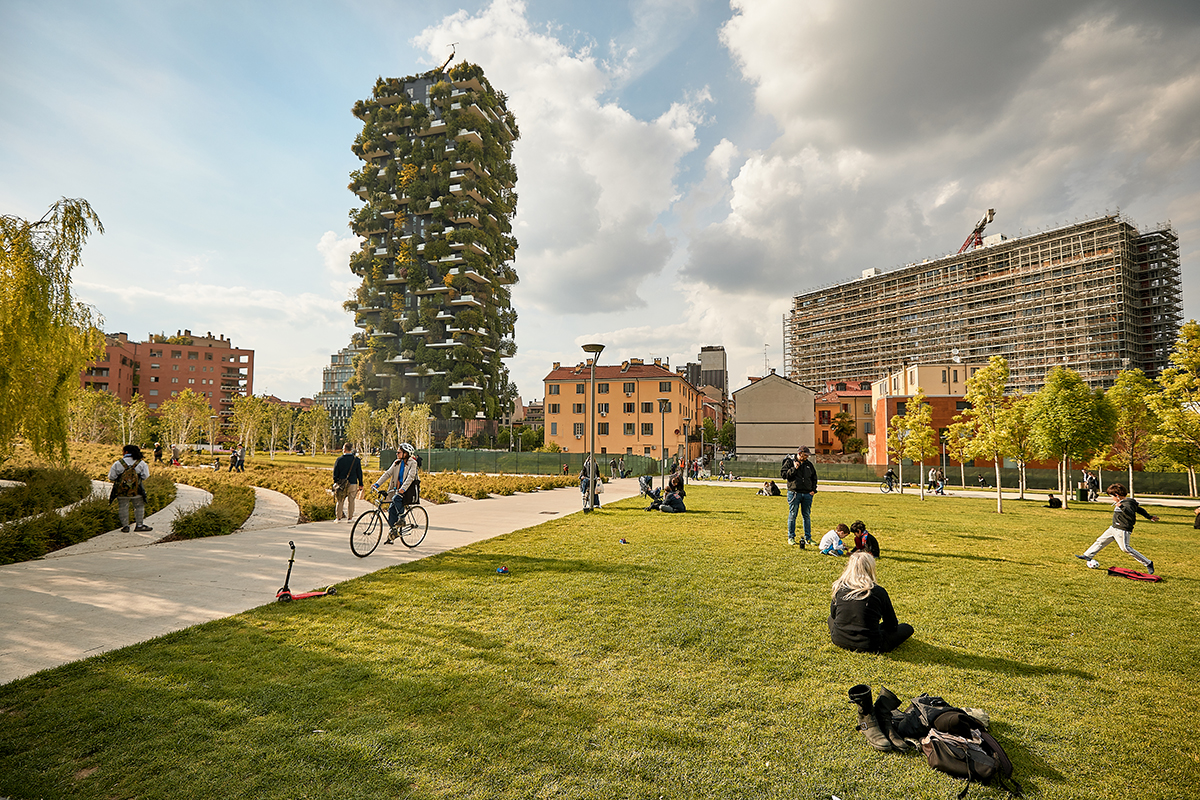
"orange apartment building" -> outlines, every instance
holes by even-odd
[[[686,435],[700,419],[704,396],[681,375],[673,372],[658,359],[648,365],[641,359],[631,359],[618,366],[595,366],[596,435],[595,452],[609,455],[638,454],[654,458],[682,456],[686,453]],[[589,433],[591,392],[591,360],[566,368],[556,361],[544,381],[545,442],[555,442],[566,452],[588,452],[592,444]]]
[[[167,337],[150,335],[148,342],[132,342],[124,332],[107,336],[104,358],[87,367],[81,375],[81,385],[112,393],[124,402],[129,402],[135,393],[142,395],[150,411],[156,411],[160,405],[186,389],[190,389],[206,398],[215,413],[226,415],[232,414],[233,397],[253,394],[254,350],[235,348],[223,334],[215,338],[209,332],[202,338],[185,329],[172,338],[175,344],[166,341]]]
[[[947,428],[968,405],[965,399],[967,379],[985,364],[946,363],[942,364],[910,364],[871,384],[870,398],[874,409],[874,435],[863,437],[869,448],[867,463],[877,465],[889,464],[886,440],[888,422],[893,416],[905,414],[907,403],[920,387],[924,392],[932,411],[932,427],[939,431]],[[927,465],[941,463],[942,455],[929,459]],[[976,465],[981,466],[992,462],[977,461]],[[947,463],[957,465],[957,461],[947,459]]]
[[[836,454],[842,452],[842,444],[834,434],[835,416],[844,411],[853,417],[856,431],[853,436],[866,442],[875,429],[871,384],[865,382],[831,382],[826,384],[825,391],[815,396],[815,450],[821,454]]]

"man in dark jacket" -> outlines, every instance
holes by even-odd
[[[787,495],[789,510],[787,533],[788,545],[796,544],[795,528],[797,512],[802,513],[804,532],[804,536],[800,543],[802,548],[812,543],[810,514],[813,497],[817,491],[817,474],[814,466],[809,460],[810,452],[808,446],[799,446],[796,456],[785,458],[781,472],[787,483],[788,490]]]
[[[355,500],[363,483],[363,478],[361,461],[354,452],[352,444],[346,443],[343,447],[343,455],[338,458],[334,465],[333,474],[336,503],[336,517],[339,522],[345,519],[348,523],[354,519],[354,508]],[[343,504],[348,500],[347,514],[343,517]]]

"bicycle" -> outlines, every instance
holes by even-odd
[[[883,480],[880,485],[880,491],[885,494],[892,492],[895,488],[893,481]]]
[[[390,502],[380,495],[372,501],[373,508],[360,515],[355,522],[350,533],[350,548],[356,557],[365,558],[375,551],[383,535],[383,531],[389,528],[386,513],[390,506]],[[428,532],[428,515],[425,509],[419,505],[419,495],[417,501],[407,504],[398,521],[397,532],[399,540],[409,548],[414,548],[422,542]]]

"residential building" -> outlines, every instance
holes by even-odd
[[[1142,233],[1121,215],[1108,215],[1012,239],[999,234],[983,237],[981,247],[887,272],[865,269],[861,278],[796,296],[784,321],[785,375],[807,385],[824,385],[827,381],[872,382],[899,369],[903,363],[961,360],[978,363],[1000,354],[1010,362],[1010,388],[1032,393],[1041,387],[1046,373],[1055,366],[1068,365],[1093,387],[1108,388],[1123,369],[1139,368],[1152,378],[1166,367],[1181,318],[1182,296],[1177,233],[1167,224]]]
[[[729,396],[730,392],[727,365],[726,352],[724,346],[702,346],[699,356],[700,364],[700,381],[698,386],[712,386],[720,390],[723,399]]]
[[[510,226],[516,203],[516,172],[510,157],[519,131],[502,93],[494,90],[478,66],[463,62],[448,70],[440,69],[401,79],[379,79],[370,98],[356,102],[353,112],[364,124],[351,149],[364,163],[348,187],[365,202],[352,215],[351,229],[364,239],[361,249],[352,256],[349,268],[363,280],[355,298],[346,304],[361,331],[352,344],[363,352],[347,388],[376,408],[393,400],[428,403],[439,419],[499,419],[509,379],[503,360],[516,352],[513,337],[515,318],[509,289],[518,279],[512,262],[517,244]]]
[[[889,421],[896,415],[905,415],[908,403],[919,388],[924,392],[932,412],[931,426],[936,430],[943,431],[954,422],[954,418],[970,406],[965,400],[967,380],[986,363],[972,364],[949,362],[941,364],[908,364],[870,385],[870,396],[873,409],[875,434],[864,438],[868,445],[867,463],[881,465],[889,463],[886,439]],[[925,463],[938,463],[940,456]],[[990,463],[979,460],[979,464]]]
[[[202,337],[192,334],[190,330],[181,330],[173,337],[151,334],[146,342],[132,342],[124,333],[106,336],[106,359],[88,366],[81,376],[82,384],[112,392],[126,402],[136,393],[141,394],[150,410],[155,411],[166,401],[188,388],[205,397],[215,413],[227,416],[232,413],[233,397],[253,394],[254,350],[235,347],[223,334],[213,338],[211,331]]]
[[[326,408],[329,413],[332,437],[335,443],[343,442],[345,438],[345,431],[354,407],[353,395],[345,389],[346,383],[354,377],[353,357],[357,350],[347,347],[330,356],[330,363],[323,368],[322,383],[322,390],[313,397],[314,402]]]
[[[736,421],[737,453],[739,460],[754,461],[782,460],[784,456],[794,453],[799,446],[806,445],[811,449],[815,448],[814,434],[815,390],[772,372],[733,392],[738,411]]]
[[[539,428],[544,426],[545,417],[544,414],[544,405],[542,401],[532,401],[525,405],[523,425],[533,428]]]
[[[854,423],[854,432],[851,438],[858,438],[867,443],[867,436],[875,432],[871,386],[869,382],[848,382],[840,381],[827,383],[824,391],[817,394],[814,400],[815,418],[815,452],[828,455],[842,453],[842,443],[835,434],[836,419],[839,413],[849,413]]]
[[[702,396],[699,391],[660,359],[648,364],[641,359],[630,359],[617,366],[597,365],[595,369],[595,452],[614,455],[637,454],[657,458],[683,456],[692,450],[686,447],[686,435],[700,417]],[[545,443],[555,442],[567,452],[588,452],[593,445],[589,434],[591,393],[591,360],[566,368],[557,361],[544,379]]]

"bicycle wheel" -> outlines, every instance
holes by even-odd
[[[428,528],[428,516],[426,510],[421,505],[411,505],[406,509],[400,532],[400,538],[403,543],[410,548],[418,546],[425,538]]]
[[[360,558],[364,558],[370,555],[376,548],[380,541],[383,528],[382,514],[373,509],[362,514],[355,522],[350,535],[350,546],[353,553]]]
[[[892,489],[890,485],[886,480],[880,484],[880,491],[883,493],[890,493]]]

